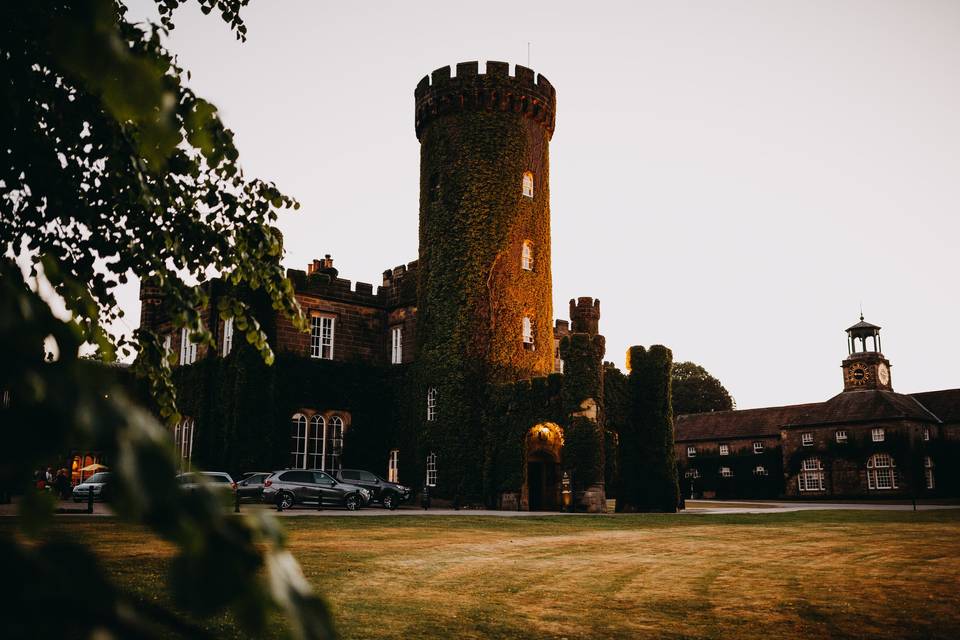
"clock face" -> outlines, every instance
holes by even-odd
[[[864,366],[859,364],[851,367],[849,376],[850,378],[850,382],[855,385],[864,385],[870,381],[870,374],[868,369]]]
[[[888,385],[890,377],[888,367],[884,363],[878,364],[877,373],[878,381],[883,385]]]

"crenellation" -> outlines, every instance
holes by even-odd
[[[477,76],[479,73],[478,69],[480,64],[476,61],[471,61],[469,62],[465,62],[457,63],[456,68],[456,77],[461,78]]]

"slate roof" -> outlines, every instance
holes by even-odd
[[[910,394],[915,399],[927,409],[934,414],[944,423],[960,423],[960,388],[956,389],[951,389]]]
[[[845,391],[799,415],[784,426],[788,427],[864,422],[887,420],[910,419],[927,422],[939,422],[936,416],[910,396],[883,390],[859,390],[857,391]]]
[[[820,403],[775,407],[681,415],[676,417],[674,425],[675,441],[711,440],[769,436],[774,435],[779,436],[781,426],[795,419],[798,415],[817,407]]]

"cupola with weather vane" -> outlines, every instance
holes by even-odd
[[[871,390],[892,390],[889,362],[881,352],[880,327],[865,321],[861,312],[860,321],[846,330],[848,338],[848,357],[843,361],[844,391]]]

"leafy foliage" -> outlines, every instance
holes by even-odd
[[[142,601],[104,578],[92,549],[41,535],[37,546],[5,533],[0,540],[0,561],[18,588],[4,600],[0,635],[10,638],[107,633],[130,637],[203,636],[205,631],[190,621],[230,607],[251,633],[259,632],[270,609],[284,608],[298,637],[317,638],[333,633],[327,609],[311,591],[272,520],[228,517],[206,491],[187,496],[179,492],[168,434],[150,413],[135,404],[107,368],[78,358],[83,343],[94,344],[103,362],[114,362],[118,353],[136,352],[135,369],[148,383],[162,415],[171,422],[178,418],[168,356],[154,334],[140,330],[133,343],[106,328],[123,313],[116,307],[115,288],[136,276],[152,284],[163,294],[163,313],[178,327],[189,327],[193,340],[212,345],[212,337],[199,318],[208,298],[200,283],[213,273],[223,274],[236,286],[263,292],[273,309],[306,326],[279,262],[282,242],[272,226],[280,209],[297,207],[272,184],[243,176],[232,134],[219,119],[216,108],[184,86],[185,74],[161,40],[173,25],[172,12],[186,0],[157,0],[161,25],[128,22],[124,3],[107,0],[44,0],[0,5],[0,98],[5,113],[0,129],[0,248],[0,350],[4,355],[0,387],[11,399],[0,407],[0,423],[10,426],[7,444],[16,453],[0,465],[0,485],[23,493],[20,524],[29,535],[41,534],[50,505],[30,490],[31,470],[71,448],[101,450],[113,463],[117,515],[150,527],[178,548],[169,586],[178,611]],[[264,332],[243,299],[226,297],[217,306],[268,364],[274,359]],[[242,40],[246,32],[239,14],[247,0],[198,0],[205,14],[216,10]],[[37,292],[41,274],[65,305],[71,319],[61,321]],[[54,340],[58,357],[49,363],[44,357],[46,341]],[[76,590],[78,577],[89,588]]]
[[[735,408],[735,402],[730,394],[719,381],[701,366],[691,362],[674,363],[671,375],[672,381],[672,399],[674,414],[678,415],[731,410]]]

